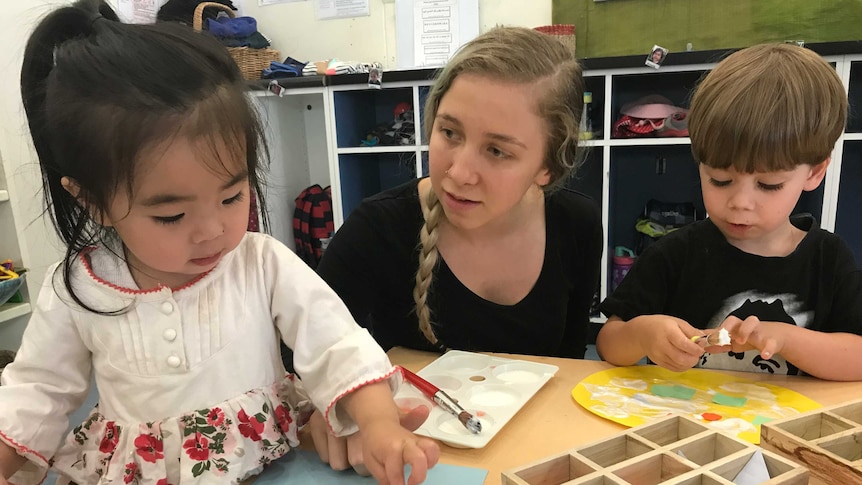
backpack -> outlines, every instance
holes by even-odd
[[[334,230],[334,224],[332,211],[331,190],[330,186],[324,189],[316,184],[303,190],[295,200],[295,208],[293,222],[293,228],[296,254],[315,270],[323,254],[322,240],[328,239]]]
[[[637,220],[635,227],[637,232],[636,251],[638,255],[650,245],[662,237],[686,225],[699,220],[697,210],[692,202],[667,202],[651,199],[647,203],[643,213]]]

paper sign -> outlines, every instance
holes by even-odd
[[[155,23],[158,11],[162,2],[158,0],[118,0],[117,9],[118,16],[123,23],[148,24]]]
[[[370,15],[369,0],[315,0],[316,4],[316,11],[317,19],[322,20],[328,19],[358,17]]]

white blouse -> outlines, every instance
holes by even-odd
[[[80,484],[137,474],[138,483],[221,483],[237,481],[260,470],[260,466],[288,451],[288,445],[270,455],[248,456],[264,432],[281,429],[294,447],[295,429],[287,434],[289,419],[267,420],[242,428],[253,412],[258,416],[274,413],[280,398],[298,418],[303,412],[301,399],[284,397],[298,390],[277,391],[285,376],[279,349],[279,337],[294,351],[294,366],[313,405],[324,411],[333,434],[354,433],[356,425],[336,404],[340,397],[364,384],[388,379],[393,391],[400,381],[387,357],[366,330],[358,326],[341,300],[308,266],[280,242],[267,235],[248,233],[236,249],[225,256],[215,269],[179,289],[163,288],[138,291],[126,264],[106,248],[94,248],[73,264],[71,281],[77,295],[89,306],[115,315],[99,315],[83,309],[70,298],[56,265],[48,272],[15,362],[4,370],[0,390],[0,438],[28,459],[28,464],[11,479],[14,484],[40,483],[53,456],[58,473]],[[84,424],[102,423],[77,429],[60,448],[70,413],[80,406],[88,391],[92,371],[100,396],[96,417]],[[228,420],[187,418],[199,410],[224,412]],[[194,473],[172,464],[183,461],[219,472],[210,478],[197,467]],[[167,455],[166,465],[141,471],[160,455]],[[156,443],[142,453],[143,433]],[[127,456],[132,456],[140,462],[134,466]],[[97,427],[99,436],[86,436]],[[188,436],[199,439],[190,445]]]

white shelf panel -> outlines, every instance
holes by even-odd
[[[0,202],[4,202],[9,200],[9,195],[7,190],[0,190]]]
[[[594,324],[602,324],[606,323],[607,319],[603,314],[600,314],[596,316],[590,316],[590,322]]]
[[[408,146],[390,146],[368,147],[362,147],[340,148],[336,149],[339,155],[346,154],[366,154],[389,153],[413,153],[420,147],[413,145]]]
[[[606,143],[610,146],[650,146],[673,145],[690,145],[691,141],[689,137],[669,137],[667,138],[643,138],[617,139],[607,140]]]
[[[21,316],[28,315],[31,311],[31,307],[29,303],[23,302],[25,303],[7,303],[0,306],[0,323],[8,321]]]
[[[862,140],[862,133],[847,133],[843,136],[845,140],[850,140],[854,141],[858,140]]]

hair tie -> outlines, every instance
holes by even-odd
[[[88,25],[91,29],[97,20],[104,18],[100,12],[96,11],[89,16],[88,21]]]

